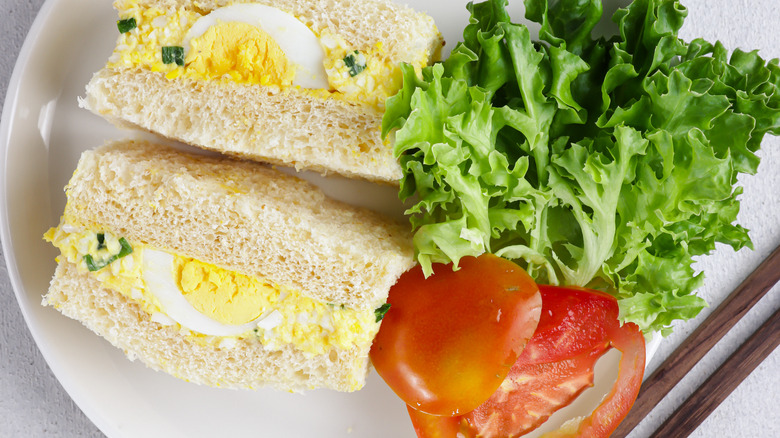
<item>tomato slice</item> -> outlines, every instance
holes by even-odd
[[[540,320],[534,335],[519,358],[527,364],[552,362],[570,358],[585,353],[602,344],[608,339],[608,332],[619,326],[618,318],[619,308],[615,298],[602,292],[575,287],[560,287],[545,285],[539,285],[543,305]]]
[[[514,263],[490,254],[460,259],[460,270],[453,271],[451,265],[434,264],[434,274],[426,280],[419,266],[405,273],[389,292],[388,302],[391,306],[385,316],[369,354],[376,370],[403,401],[415,409],[433,415],[455,415],[471,411],[487,400],[502,382],[536,328],[541,313],[541,298],[537,285],[525,271]]]
[[[409,412],[419,438],[492,437],[515,437],[529,432],[539,426],[557,410],[569,405],[586,388],[592,386],[595,362],[610,348],[615,348],[622,352],[617,380],[611,391],[592,414],[573,427],[545,434],[545,437],[606,437],[614,431],[628,412],[638,393],[644,371],[645,359],[644,337],[635,324],[619,325],[617,300],[606,294],[581,288],[540,286],[543,303],[542,312],[537,330],[497,391],[483,404],[468,414],[452,417],[435,417]]]
[[[411,407],[407,405],[407,409],[414,428],[418,438],[474,438],[476,433],[474,430],[462,416],[439,416],[427,414]]]
[[[637,397],[642,381],[646,359],[646,348],[643,334],[635,324],[627,323],[608,332],[611,345],[622,353],[616,382],[611,391],[589,417],[585,418],[580,424],[576,431],[558,431],[543,435],[547,438],[580,437],[592,437],[597,438],[610,436],[626,416]]]
[[[520,436],[537,428],[558,410],[570,404],[586,389],[593,385],[593,369],[597,360],[606,352],[609,346],[609,333],[619,328],[618,315],[619,309],[615,298],[605,293],[574,287],[564,288],[546,285],[539,285],[542,298],[542,314],[534,335],[500,387],[485,403],[464,417],[481,437],[495,437]]]
[[[528,364],[519,359],[501,386],[485,403],[463,417],[476,431],[478,436],[486,438],[499,438],[513,436],[520,436],[537,428],[559,409],[570,404],[586,389],[593,385],[595,363],[603,355],[607,348],[607,344],[575,357],[553,362]]]

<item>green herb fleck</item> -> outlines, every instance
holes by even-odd
[[[117,26],[120,33],[126,33],[136,28],[137,24],[135,18],[130,18],[117,21]]]
[[[105,237],[104,233],[99,233],[96,235],[98,244],[97,249],[99,250],[105,248],[106,248],[105,241]]]
[[[365,57],[361,55],[359,51],[355,49],[355,51],[349,54],[343,58],[345,64],[349,69],[349,74],[353,77],[362,72],[366,67]]]
[[[384,317],[385,315],[389,310],[391,306],[391,304],[390,303],[386,303],[379,307],[379,308],[375,309],[376,322],[380,322]]]
[[[126,256],[134,252],[131,246],[123,236],[119,241],[121,248],[118,254],[112,256],[105,260],[101,262],[96,262],[91,255],[87,254],[83,258],[87,266],[88,270],[92,272],[100,270],[114,261],[118,259]]]
[[[162,59],[163,63],[168,64],[174,63],[180,66],[184,66],[184,48],[180,46],[162,46]]]

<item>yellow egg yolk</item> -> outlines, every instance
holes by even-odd
[[[260,319],[257,329],[238,335],[235,339],[257,339],[267,350],[279,350],[290,344],[309,354],[322,354],[331,348],[348,349],[370,342],[380,327],[372,308],[355,309],[336,304],[325,303],[303,295],[299,291],[276,284],[266,279],[242,274],[184,256],[173,254],[173,264],[157,267],[171,275],[173,286],[195,310],[221,324],[232,326],[242,325]],[[133,300],[152,316],[167,315],[167,311],[153,291],[146,288],[144,254],[151,249],[141,242],[129,240],[132,252],[113,261],[96,271],[89,271],[84,256],[89,255],[98,261],[104,249],[117,253],[116,243],[122,236],[114,235],[102,228],[80,224],[76,219],[64,216],[60,225],[49,230],[43,237],[60,249],[61,253],[58,257],[76,265],[80,272],[92,275],[105,287],[118,292]],[[191,332],[191,339],[202,343],[221,342],[224,337],[213,337]],[[102,250],[97,234],[104,234]],[[182,326],[191,330],[186,321],[181,321]]]
[[[203,314],[223,324],[238,325],[244,324],[258,318],[266,303],[263,296],[276,293],[275,289],[245,275],[222,269],[190,258],[174,257],[174,270],[175,280],[183,295],[192,306]],[[262,288],[268,289],[264,291],[258,291]]]
[[[278,44],[266,33],[255,26],[240,22],[222,22],[211,27],[199,37],[193,39],[185,63],[187,67],[202,76],[216,79],[228,75],[233,80],[240,83],[254,83],[264,85],[291,86],[295,75],[295,70]]]
[[[146,68],[154,72],[161,72],[170,80],[182,77],[198,80],[278,86],[283,89],[291,87],[298,68],[284,53],[273,38],[259,28],[246,23],[218,20],[200,36],[186,41],[187,32],[204,15],[196,10],[182,7],[175,9],[148,8],[141,0],[117,0],[115,4],[122,19],[135,18],[138,27],[121,35],[107,65],[111,68]],[[323,65],[329,86],[321,89],[304,88],[298,91],[323,99],[333,98],[363,103],[383,110],[385,100],[396,93],[402,85],[402,75],[397,63],[388,57],[381,42],[371,47],[355,47],[339,36],[325,30],[318,33],[321,47],[326,54]],[[187,54],[183,65],[162,62],[161,49],[167,46],[184,47]],[[356,50],[365,62],[364,70],[353,76],[344,59]],[[409,62],[418,70],[428,64],[430,52],[423,50]]]

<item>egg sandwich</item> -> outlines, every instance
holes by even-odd
[[[80,105],[120,126],[140,128],[200,147],[255,160],[378,181],[398,182],[402,174],[389,143],[381,138],[380,125],[385,100],[400,88],[402,80],[399,64],[404,61],[420,68],[438,59],[443,41],[431,17],[387,0],[348,1],[344,0],[116,0],[114,6],[119,12],[117,45],[106,66],[93,76]]]
[[[76,320],[153,369],[162,370],[187,381],[219,387],[252,388],[271,386],[292,392],[322,387],[351,392],[364,384],[371,342],[381,323],[388,290],[414,262],[409,229],[380,215],[326,198],[319,189],[302,180],[252,162],[192,154],[149,142],[119,141],[84,153],[66,189],[67,203],[59,225],[44,236],[60,250],[56,272],[43,302]]]

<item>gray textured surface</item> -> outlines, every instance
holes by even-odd
[[[0,437],[100,437],[104,436],[78,408],[52,374],[36,345],[26,325],[10,284],[4,257],[0,248],[0,255],[3,259],[0,269]],[[0,95],[4,99],[15,62],[28,31],[43,0],[1,0],[0,5]]]
[[[26,326],[10,285],[3,260],[0,274],[0,437],[97,437],[102,435],[73,403],[52,374],[38,350]],[[686,3],[690,11],[689,18],[683,31],[684,37],[701,36],[709,40],[719,39],[729,48],[760,48],[765,58],[780,57],[780,34],[775,30],[780,21],[780,3],[776,0],[691,0]],[[774,352],[702,425],[692,436],[697,437],[751,437],[768,438],[780,436],[780,410],[777,406],[780,394],[780,350]],[[720,344],[713,349],[681,384],[670,393],[631,436],[647,437],[732,351],[780,305],[780,289],[776,287]],[[0,6],[0,96],[4,97],[15,61],[27,32],[42,1],[38,0],[1,0]],[[776,216],[769,221],[762,213],[762,205],[780,206],[780,191],[775,187],[751,186],[751,179],[746,179],[746,190],[761,191],[763,201],[743,206],[743,217],[754,218],[745,225],[765,237],[752,252],[743,251],[738,254],[740,266],[755,267],[780,241],[780,225]],[[723,298],[722,294],[738,285],[742,278],[736,278],[729,269],[718,269],[721,264],[733,263],[734,255],[729,249],[723,249],[706,263],[708,282],[703,292],[714,305]],[[706,310],[699,318],[678,328],[662,345],[650,369],[655,367],[708,315]],[[780,167],[780,141],[773,138],[764,143],[765,155],[761,172],[777,172]]]

